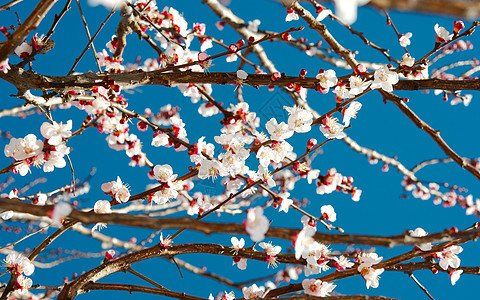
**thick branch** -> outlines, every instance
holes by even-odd
[[[68,217],[86,224],[101,223],[113,224],[153,229],[161,229],[182,228],[202,232],[206,234],[218,233],[241,234],[246,234],[243,224],[229,223],[218,223],[198,221],[189,217],[177,218],[151,218],[142,216],[115,214],[96,214],[74,209]],[[431,242],[443,242],[461,239],[468,240],[475,238],[480,231],[476,226],[471,230],[466,230],[453,234],[445,232],[434,233],[424,237],[412,237],[406,233],[393,236],[377,236],[345,234],[329,234],[317,232],[315,238],[323,243],[332,244],[345,244],[372,245],[388,247],[392,247],[400,245],[408,245],[421,244]],[[47,216],[53,207],[53,205],[40,206],[27,203],[23,203],[16,200],[0,198],[0,208],[6,210],[10,210],[27,213],[38,216]],[[276,227],[270,227],[266,235],[270,237],[291,240],[300,230],[295,229]]]
[[[474,19],[478,18],[480,10],[480,3],[475,1],[467,0],[424,0],[420,1],[402,0],[372,0],[369,4],[387,9],[391,9],[405,11],[421,12],[431,14],[440,14],[455,17]]]
[[[186,71],[167,73],[162,73],[158,71],[152,71],[148,72],[140,71],[135,71],[126,73],[112,74],[105,73],[101,74],[90,72],[76,75],[62,76],[48,76],[29,72],[12,65],[12,69],[6,74],[0,71],[0,77],[14,85],[20,90],[22,89],[26,90],[31,89],[35,90],[64,91],[79,89],[86,89],[103,84],[103,79],[107,76],[121,86],[154,85],[159,85],[171,87],[176,84],[204,84],[235,85],[237,80],[236,73],[232,72],[210,72],[206,73]],[[468,80],[453,80],[427,79],[425,80],[401,80],[393,87],[397,90],[422,90],[429,89],[454,90],[480,90],[480,79]],[[288,76],[284,75],[278,80],[272,81],[270,75],[264,74],[249,74],[243,85],[247,85],[256,87],[269,85],[285,87],[292,83],[308,89],[315,89],[318,85],[318,80],[313,77],[308,77],[302,78],[295,76]]]
[[[21,26],[11,35],[7,41],[5,41],[0,49],[0,62],[4,61],[13,50],[27,37],[29,33],[36,29],[48,12],[58,0],[42,0],[35,8],[29,16]]]

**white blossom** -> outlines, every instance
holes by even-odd
[[[302,282],[302,286],[306,294],[319,297],[328,297],[332,291],[337,286],[330,282],[321,281],[320,279],[304,279]]]
[[[329,88],[333,87],[333,86],[337,85],[338,79],[337,79],[335,71],[330,69],[326,71],[322,69],[318,72],[320,73],[316,75],[316,79],[320,80],[319,81],[320,86],[324,89],[325,89],[324,93],[328,92]]]
[[[359,271],[365,280],[367,289],[371,287],[376,289],[379,285],[379,275],[383,273],[384,269],[383,268],[379,269],[375,269],[371,267],[367,267],[360,270]]]
[[[49,216],[52,220],[54,224],[54,225],[59,226],[61,225],[61,219],[62,219],[69,215],[73,209],[71,205],[67,203],[63,202],[58,202],[54,207],[50,213]]]
[[[256,19],[252,21],[248,21],[248,27],[247,27],[249,31],[253,32],[257,32],[258,31],[258,27],[261,23],[261,21],[257,19]]]
[[[177,178],[177,174],[173,174],[173,170],[171,166],[167,164],[163,165],[156,165],[153,170],[154,174],[154,178],[159,181],[165,183],[173,181]]]
[[[263,286],[259,288],[256,284],[251,285],[253,286],[247,287],[243,287],[242,290],[245,300],[246,299],[262,298],[264,291],[265,293],[265,289]]]
[[[335,0],[335,12],[338,17],[344,22],[349,25],[354,24],[357,19],[357,7],[365,4],[369,2],[371,0]]]
[[[298,20],[299,18],[299,16],[292,10],[288,10],[287,13],[287,17],[286,15],[285,21],[288,22],[295,20]]]
[[[434,25],[434,29],[436,33],[437,41],[438,39],[440,43],[446,42],[451,40],[453,36],[453,34],[449,34],[449,32],[443,27],[439,26],[439,24]]]
[[[1,71],[5,74],[9,73],[8,72],[11,68],[9,64],[9,59],[7,58],[1,62],[0,63],[0,71]]]
[[[244,223],[246,232],[249,234],[252,241],[256,242],[260,242],[265,238],[265,234],[268,230],[269,226],[269,220],[264,216],[262,207],[257,206],[248,210],[246,222]]]
[[[42,151],[43,147],[43,143],[41,140],[37,140],[37,137],[33,134],[28,134],[25,138],[21,139],[21,138],[11,138],[9,144],[6,145],[4,150],[5,156],[14,158],[17,161],[26,159],[27,158],[39,155]]]
[[[405,53],[402,57],[402,59],[400,65],[404,66],[411,67],[414,65],[415,61],[416,60],[412,57],[411,57],[409,53]]]
[[[336,118],[332,118],[328,115],[323,119],[322,124],[319,129],[324,135],[327,139],[332,139],[334,138],[338,139],[342,139],[347,135],[342,131],[344,130],[344,126],[338,123]]]
[[[332,14],[332,11],[329,9],[321,8],[321,10],[316,18],[317,21],[319,22],[323,21],[326,17]]]
[[[454,285],[455,285],[458,280],[459,280],[460,276],[463,272],[463,270],[455,270],[450,273],[451,284]]]
[[[411,43],[410,38],[414,35],[410,32],[407,33],[403,35],[399,38],[399,42],[402,47],[406,47],[410,45]]]
[[[238,251],[242,249],[244,249],[243,248],[245,244],[245,240],[242,238],[238,239],[237,237],[232,237],[231,240],[233,251],[235,255],[238,255]]]
[[[48,140],[48,144],[53,145],[58,145],[62,143],[63,139],[71,137],[72,131],[71,133],[72,125],[72,120],[68,120],[66,124],[61,123],[59,124],[53,120],[53,125],[48,122],[44,122],[41,126],[40,130],[44,138]]]
[[[424,229],[419,227],[420,228],[416,228],[415,231],[410,230],[409,232],[410,236],[415,237],[422,237],[427,235],[427,233]],[[429,251],[433,248],[432,247],[431,243],[425,243],[423,244],[416,244],[415,246],[421,250],[424,251]]]
[[[343,115],[343,124],[344,122],[345,126],[349,126],[350,124],[350,119],[352,118],[356,118],[356,116],[357,112],[361,109],[362,105],[361,103],[357,101],[353,101],[349,106],[348,108],[344,110]]]
[[[201,179],[212,178],[213,182],[215,180],[217,176],[222,176],[220,177],[226,176],[228,175],[223,164],[216,160],[211,160],[205,159],[200,163],[200,167],[198,173],[198,177]]]
[[[32,46],[25,42],[22,43],[22,44],[17,47],[14,51],[16,55],[20,56],[22,58],[29,56],[32,52],[33,50]]]
[[[293,135],[294,131],[290,129],[289,125],[283,122],[282,121],[279,125],[275,118],[271,118],[266,124],[266,128],[269,133],[271,137],[271,139],[278,141],[282,141],[289,138]]]
[[[350,76],[349,78],[350,94],[354,95],[354,96],[359,94],[361,93],[369,87],[372,82],[371,80],[367,81],[365,81],[359,76]]]
[[[100,214],[104,214],[111,213],[111,205],[109,201],[107,200],[99,200],[95,203],[94,208],[94,212]]]
[[[323,205],[321,208],[321,212],[324,219],[327,221],[333,222],[336,221],[336,214],[334,210],[333,206],[329,205]]]
[[[393,85],[397,83],[399,79],[398,75],[395,71],[390,71],[386,65],[385,65],[376,70],[374,74],[374,81],[371,86],[372,89],[378,89],[380,88],[388,92],[394,91],[393,90]]]
[[[305,133],[311,131],[311,125],[313,121],[313,117],[312,113],[302,108],[296,107],[297,106],[292,107],[288,107],[284,106],[284,110],[285,108],[289,114],[288,123],[290,129],[300,133]]]
[[[284,211],[285,213],[289,213],[288,212],[289,207],[293,204],[293,200],[291,199],[289,199],[291,193],[285,192],[283,193],[278,194],[278,198],[279,197],[281,202],[279,211]]]
[[[446,270],[450,267],[454,269],[458,268],[460,265],[460,258],[456,255],[463,251],[463,247],[454,245],[445,249],[442,253],[442,257],[439,262],[440,267],[441,267],[445,270]]]

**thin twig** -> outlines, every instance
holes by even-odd
[[[425,293],[431,300],[435,300],[424,286],[417,280],[415,276],[411,273],[410,275],[409,273],[409,276],[417,285],[421,290],[425,292]]]
[[[49,40],[50,38],[53,34],[55,29],[59,22],[66,13],[70,8],[70,6],[71,0],[67,0],[65,5],[59,15],[55,15],[54,21],[51,26],[45,37],[43,39],[43,43],[46,44]]]
[[[26,235],[20,239],[14,242],[2,247],[0,247],[0,250],[14,246],[20,242],[42,231],[49,227],[51,225],[47,225],[31,233]]]
[[[127,271],[128,272],[148,282],[156,287],[160,289],[166,289],[163,286],[157,283],[149,278],[138,272],[133,270],[134,269],[128,268]]]
[[[89,41],[92,40],[90,33],[88,26],[81,7],[80,2],[79,0],[76,0],[80,15],[82,19],[87,36],[87,37]],[[100,66],[95,48],[93,41],[92,41],[91,46],[92,51],[95,59],[96,64],[100,73],[102,72],[102,70]]]
[[[24,0],[14,0],[12,1],[7,3],[1,6],[0,7],[0,11],[6,10],[10,10],[11,8],[12,7],[17,4],[23,1]]]
[[[456,153],[441,137],[439,131],[435,130],[426,123],[415,114],[406,104],[401,98],[389,92],[381,91],[382,95],[387,99],[393,102],[414,124],[419,128],[427,133],[444,152],[448,156],[453,159],[456,163],[480,180],[480,171],[471,164],[465,159]]]
[[[103,22],[97,30],[94,35],[89,41],[79,56],[79,57],[76,58],[74,63],[67,75],[69,75],[73,73],[75,69],[75,68],[85,53],[93,42],[94,40],[110,18],[115,12],[116,6],[118,2],[116,2],[116,3],[112,9]]]

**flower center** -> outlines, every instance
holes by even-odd
[[[212,176],[217,176],[219,174],[219,170],[217,168],[213,167],[212,166],[209,170],[209,175]]]
[[[383,82],[387,82],[389,79],[389,75],[386,71],[382,71],[380,77],[379,75],[380,80],[385,81]]]

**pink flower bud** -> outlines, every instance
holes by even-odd
[[[455,34],[458,34],[460,31],[461,30],[465,28],[465,26],[463,22],[464,21],[459,20],[454,22],[454,30],[453,30]]]
[[[208,58],[208,54],[205,52],[200,52],[198,55],[198,60],[200,61],[204,61]]]
[[[282,36],[283,39],[287,41],[289,41],[293,38],[292,37],[289,33],[283,33]]]
[[[245,42],[243,39],[241,39],[235,44],[237,47],[241,47],[244,46]]]
[[[304,78],[306,76],[307,72],[307,70],[303,69],[300,71],[300,75],[298,75],[302,78]]]
[[[36,35],[32,37],[32,46],[36,51],[37,49],[37,51],[41,49],[43,45],[43,42],[41,38],[40,38]]]
[[[139,121],[137,124],[137,128],[138,130],[144,132],[142,131],[147,131],[148,129],[148,125],[146,123]]]
[[[220,31],[224,29],[225,25],[226,24],[222,21],[218,21],[216,24],[217,29],[220,30]]]
[[[356,74],[363,74],[367,72],[367,68],[364,65],[360,64],[356,66],[355,71]]]
[[[388,172],[389,171],[389,167],[388,164],[384,164],[382,168],[382,172]]]
[[[238,46],[235,44],[231,44],[229,47],[229,51],[233,53],[234,53],[238,50]]]
[[[282,77],[280,72],[274,72],[271,77],[271,80],[274,81],[275,81],[281,78]]]
[[[250,43],[253,43],[255,40],[256,39],[252,36],[251,35],[248,39],[249,44]]]
[[[5,26],[1,26],[0,28],[0,32],[2,32],[5,36],[9,36],[9,32],[8,32],[6,27]]]
[[[316,146],[317,146],[318,143],[316,139],[312,138],[313,139],[309,139],[307,143],[307,150],[309,150]]]
[[[105,260],[110,260],[114,258],[115,254],[115,250],[111,249],[107,251],[106,250],[105,256]]]

